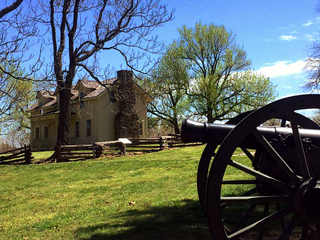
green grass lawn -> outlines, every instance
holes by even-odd
[[[209,239],[209,232],[206,221],[199,204],[196,188],[196,176],[198,163],[204,146],[168,150],[136,156],[131,156],[73,162],[52,164],[10,165],[0,165],[0,239],[131,239]],[[37,159],[41,157],[34,153],[33,156]]]

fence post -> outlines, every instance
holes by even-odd
[[[121,152],[125,157],[126,153],[126,144],[124,143],[120,143]]]
[[[26,164],[30,164],[31,162],[31,148],[26,146],[27,145],[24,146],[25,150],[25,162]]]
[[[103,150],[101,145],[95,143],[95,157],[97,158],[101,157],[102,153]]]
[[[96,148],[94,147],[96,147],[94,142],[93,145],[93,159],[97,158],[96,157]]]
[[[126,155],[126,145],[124,143],[120,142],[118,144],[120,152],[122,155]]]
[[[162,136],[160,136],[159,141],[160,146],[160,150],[163,150],[164,148],[164,140]]]

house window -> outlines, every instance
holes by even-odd
[[[80,107],[82,110],[85,106],[85,105],[84,101],[81,101],[80,103]]]
[[[36,128],[35,129],[35,139],[40,139],[40,128],[38,127]]]
[[[48,126],[44,126],[44,139],[48,139],[49,135],[49,127]]]
[[[80,137],[80,125],[78,121],[76,122],[75,123],[75,135],[76,137]]]
[[[80,92],[80,98],[82,98],[86,95],[85,94],[84,92]]]
[[[91,136],[91,120],[87,120],[87,136]]]

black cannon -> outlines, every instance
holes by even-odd
[[[320,95],[309,95],[295,96],[276,101],[257,110],[240,115],[224,124],[215,124],[199,123],[187,120],[183,122],[181,134],[182,142],[202,142],[207,143],[199,162],[197,183],[199,199],[210,228],[212,238],[217,240],[232,239],[292,239],[311,240],[320,239],[320,127],[313,121],[299,113],[299,111],[313,109],[320,109]],[[270,122],[278,123],[270,126]]]

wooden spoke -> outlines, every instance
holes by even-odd
[[[246,196],[228,197],[221,197],[221,203],[238,203],[236,204],[243,203],[254,203],[256,204],[273,203],[288,202],[290,199],[288,195],[275,195],[271,196]]]
[[[284,230],[279,239],[280,240],[287,240],[292,232],[297,226],[299,223],[299,217],[296,215],[295,215],[288,225],[286,229]]]
[[[294,140],[297,151],[298,158],[303,179],[306,180],[311,178],[306,158],[304,149],[300,136],[298,128],[298,124],[295,116],[292,111],[292,113],[290,113],[290,119],[291,125],[293,132]]]
[[[283,230],[285,230],[286,226],[284,219],[285,218],[280,218],[280,223],[281,225]],[[281,208],[280,203],[276,203],[277,210],[279,211]]]
[[[231,184],[229,185],[236,184],[257,184],[257,181],[255,180],[225,180],[221,182],[223,183],[221,184]]]
[[[247,149],[242,147],[241,150],[242,148],[242,150],[251,161],[253,161],[254,157]]]
[[[262,216],[267,217],[269,213],[269,211],[270,203],[266,203],[264,209],[264,215]],[[264,232],[265,226],[262,226],[259,232],[259,236],[258,239],[261,240],[263,239]]]
[[[250,216],[251,214],[255,209],[257,205],[258,204],[252,204],[246,212],[239,221],[230,232],[231,233],[233,233],[239,230],[239,229],[243,224]]]
[[[224,137],[211,165],[210,172],[206,176],[206,187],[205,191],[206,215],[211,234],[213,239],[228,240],[268,239],[267,229],[272,228],[270,239],[290,240],[294,239],[307,240],[320,240],[320,221],[309,211],[317,207],[317,203],[309,199],[313,193],[317,196],[316,187],[311,184],[320,182],[320,166],[316,161],[320,152],[320,148],[317,138],[318,131],[311,135],[312,130],[320,131],[320,126],[308,118],[294,111],[313,109],[320,109],[320,95],[309,94],[301,96],[296,96],[276,101],[252,112],[237,123],[233,129]],[[281,128],[275,127],[268,128],[262,125],[271,119],[280,119]],[[238,189],[238,191],[232,192],[232,196],[222,196],[231,186],[232,190],[242,185],[250,191]],[[302,138],[302,128],[305,129],[306,137],[311,139],[308,151]],[[237,162],[235,154],[240,147],[246,156]],[[237,176],[229,179],[231,172],[229,166],[235,168]],[[210,130],[212,137],[215,132]],[[254,155],[251,150],[256,150]],[[305,193],[310,191],[310,196]],[[285,125],[290,122],[290,126]]]
[[[257,193],[258,192],[258,188],[256,187],[240,195],[243,196],[250,196]]]
[[[299,183],[300,181],[300,180],[290,167],[283,159],[278,153],[270,144],[261,133],[257,130],[256,129],[253,133],[258,140],[278,164],[285,172],[294,183]]]
[[[286,215],[291,213],[293,210],[289,207],[287,207],[283,209],[260,220],[250,225],[249,226],[234,233],[229,235],[228,238],[228,239],[233,240],[238,239],[242,236],[248,233],[258,229],[265,225],[266,225],[275,221],[282,217],[286,216]]]
[[[287,193],[291,195],[293,188],[284,183],[274,178],[260,172],[252,169],[235,161],[231,160],[229,161],[229,165],[234,167],[247,173],[258,178],[260,178],[259,179],[271,184],[272,185],[281,189]]]
[[[257,193],[258,192],[258,188],[256,187],[248,191],[243,193],[243,194],[240,195],[242,196],[250,196]],[[230,205],[231,204],[233,203],[221,203],[220,206],[222,208],[224,208]]]

